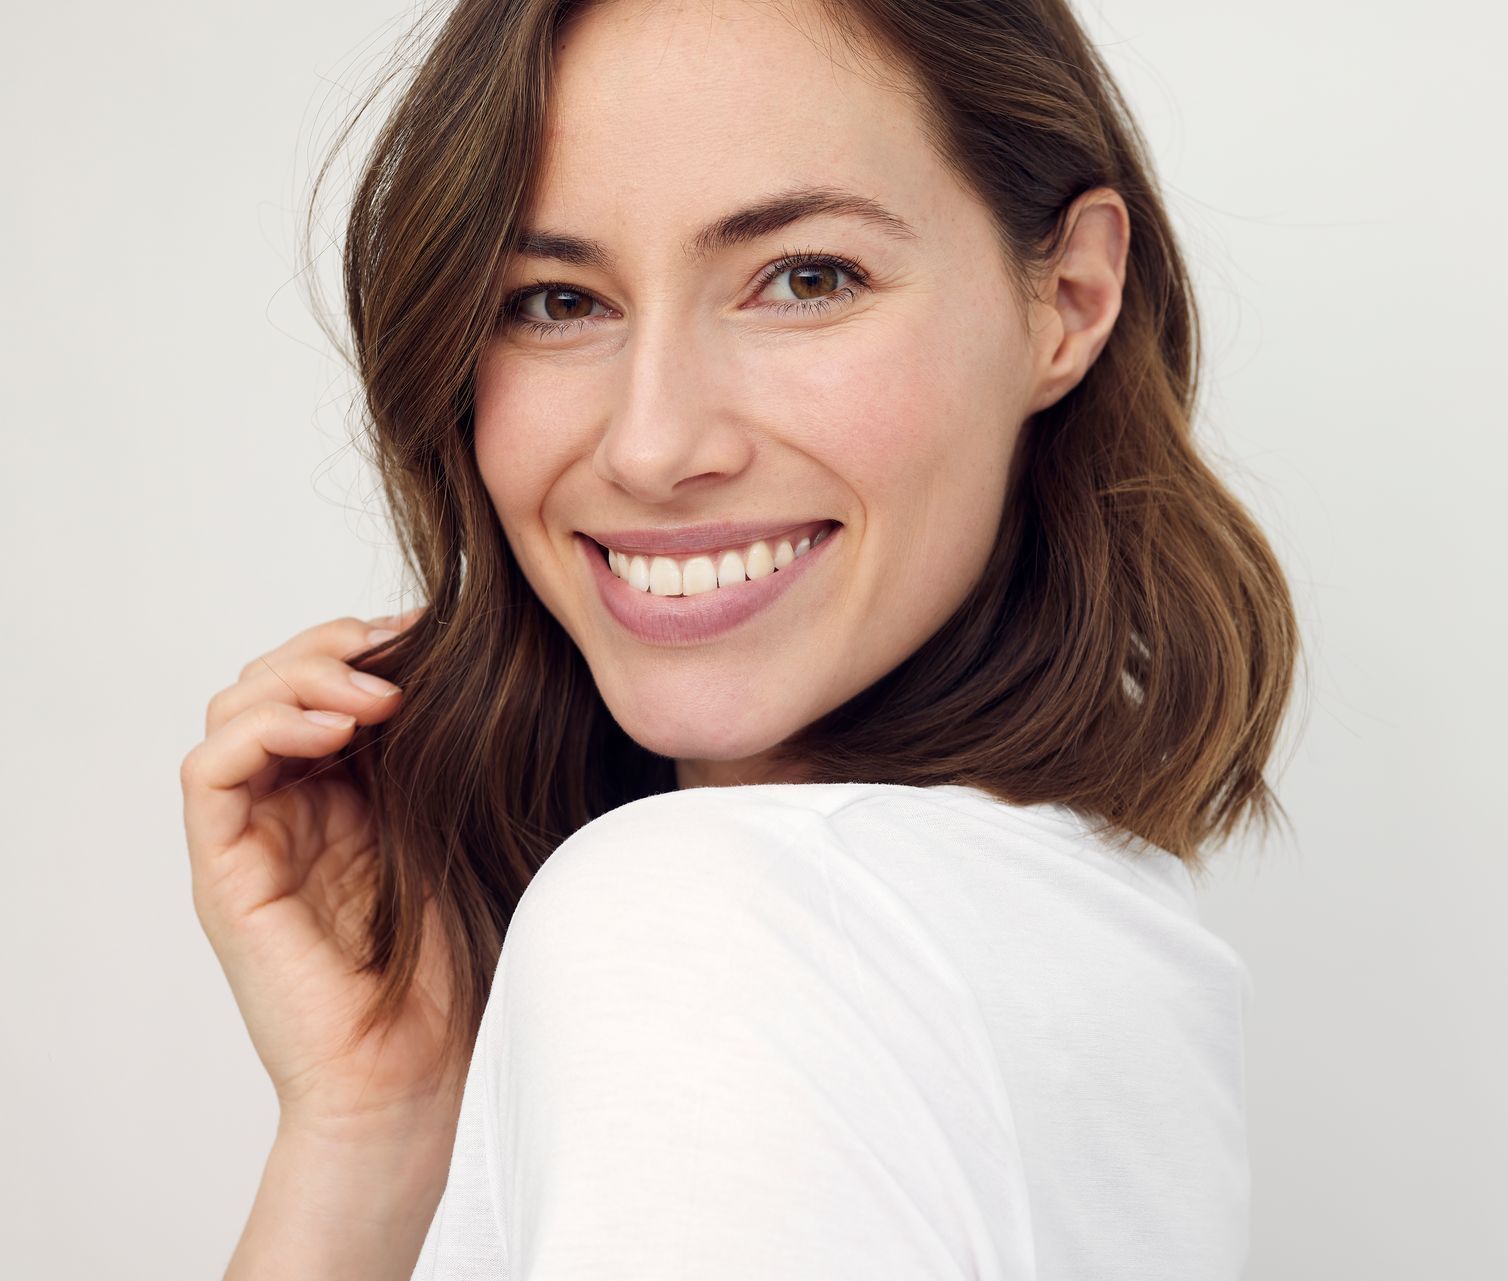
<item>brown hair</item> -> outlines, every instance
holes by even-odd
[[[1288,700],[1298,645],[1293,605],[1274,553],[1251,517],[1201,458],[1191,437],[1199,362],[1199,321],[1190,284],[1141,136],[1111,76],[1063,0],[822,0],[815,11],[850,50],[902,71],[939,153],[992,209],[1020,303],[1063,244],[1073,200],[1097,186],[1116,189],[1129,209],[1131,233],[1122,308],[1105,347],[1076,388],[1022,426],[993,554],[976,590],[930,639],[883,678],[788,739],[779,750],[807,782],[967,783],[1015,803],[1062,802],[1111,832],[1161,845],[1201,872],[1201,847],[1227,839],[1243,819],[1269,828],[1278,803],[1262,777]],[[359,1035],[389,1022],[414,973],[425,901],[434,899],[458,989],[449,1016],[448,1066],[461,1066],[476,1032],[509,920],[533,873],[573,830],[627,801],[676,788],[674,762],[632,742],[609,714],[575,645],[533,593],[510,552],[473,457],[472,374],[494,330],[509,246],[530,203],[553,81],[553,38],[581,4],[566,0],[459,0],[379,131],[354,192],[343,251],[345,301],[375,466],[425,612],[405,633],[356,660],[405,687],[405,705],[387,722],[361,730],[340,757],[370,791],[382,851],[365,968],[383,979]],[[305,253],[319,189],[365,106],[342,130],[313,183]]]

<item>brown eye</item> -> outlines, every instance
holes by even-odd
[[[869,276],[859,265],[839,256],[814,252],[787,253],[767,268],[760,281],[761,293],[780,281],[791,291],[792,299],[767,303],[767,308],[775,312],[815,313],[843,303],[869,287]]]
[[[582,323],[590,317],[596,299],[589,293],[561,283],[540,283],[515,294],[503,309],[499,319],[502,324],[530,328],[541,333],[558,332],[567,327]],[[536,299],[544,299],[545,318],[537,317],[528,310]]]
[[[790,277],[793,300],[768,303],[765,309],[775,312],[817,313],[844,302],[871,288],[867,272],[858,264],[836,255],[809,252],[788,254],[766,268],[759,281],[760,292],[777,278]],[[543,339],[559,338],[586,328],[598,301],[592,294],[562,282],[539,281],[512,295],[499,316],[499,326],[532,333]],[[537,297],[543,299],[544,315],[539,317],[526,310]]]
[[[545,301],[545,312],[551,321],[566,321],[585,318],[590,315],[593,300],[584,293],[567,289],[557,288],[541,291]]]
[[[805,300],[822,297],[838,288],[838,279],[841,273],[837,267],[824,263],[813,263],[792,269],[788,273],[793,293],[799,298]]]

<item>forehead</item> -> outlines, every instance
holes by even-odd
[[[556,39],[555,80],[533,213],[536,225],[611,224],[628,236],[664,226],[671,210],[682,233],[758,195],[802,186],[840,187],[869,194],[892,208],[919,211],[942,177],[912,98],[891,83],[899,73],[861,60],[812,16],[782,5],[732,1],[676,3],[617,0],[581,11]]]

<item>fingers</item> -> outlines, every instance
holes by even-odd
[[[238,713],[190,750],[179,768],[184,797],[184,817],[190,852],[195,864],[234,843],[247,828],[252,801],[248,780],[282,757],[316,758],[333,753],[349,740],[357,720],[352,716],[334,724],[316,718],[332,715],[324,710],[314,713],[283,703],[263,701]]]
[[[402,630],[417,620],[428,606],[420,606],[398,615],[369,621],[350,616],[327,621],[303,630],[272,650],[251,660],[241,669],[240,678],[252,674],[264,659],[276,667],[279,661],[307,653],[322,653],[347,658],[371,647],[374,642],[367,640],[373,630]]]
[[[355,715],[361,724],[372,724],[393,714],[402,700],[400,687],[371,673],[360,671],[339,658],[316,653],[282,658],[275,655],[254,661],[236,684],[216,693],[210,700],[205,717],[206,734],[212,733],[248,708],[265,701],[281,702],[295,707],[322,708]]]
[[[413,624],[428,607],[423,606],[369,621],[353,617],[336,618],[303,630],[279,646],[245,664],[236,683],[213,695],[207,707],[205,737],[183,759],[180,772],[191,855],[206,848],[221,848],[236,840],[245,829],[256,797],[252,781],[272,775],[283,758],[321,758],[347,744],[357,724],[371,724],[390,716],[402,702],[401,689],[371,673],[359,672],[345,660],[382,642],[373,632],[397,633]],[[334,714],[335,724],[320,718]]]
[[[235,683],[213,694],[205,711],[205,734],[211,733],[247,707],[265,699],[312,707],[324,706],[357,713],[366,724],[396,709],[381,700],[388,691],[380,684],[350,683],[349,659],[383,642],[412,624],[428,607],[420,606],[403,613],[367,621],[353,617],[334,619],[303,630],[272,650],[253,658],[241,670]],[[361,690],[368,698],[353,704],[353,690]]]

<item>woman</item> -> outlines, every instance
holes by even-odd
[[[1193,881],[1205,847],[1277,806],[1264,780],[1297,648],[1291,603],[1270,548],[1191,443],[1198,316],[1139,138],[1107,73],[1062,2],[602,3],[461,0],[377,140],[347,225],[346,296],[378,464],[424,606],[375,631],[354,618],[320,624],[255,660],[215,699],[182,773],[196,903],[281,1102],[279,1133],[229,1276],[411,1277],[1217,1278],[1238,1276],[1248,1235],[1241,1022],[1251,983],[1240,958],[1198,923]]]

